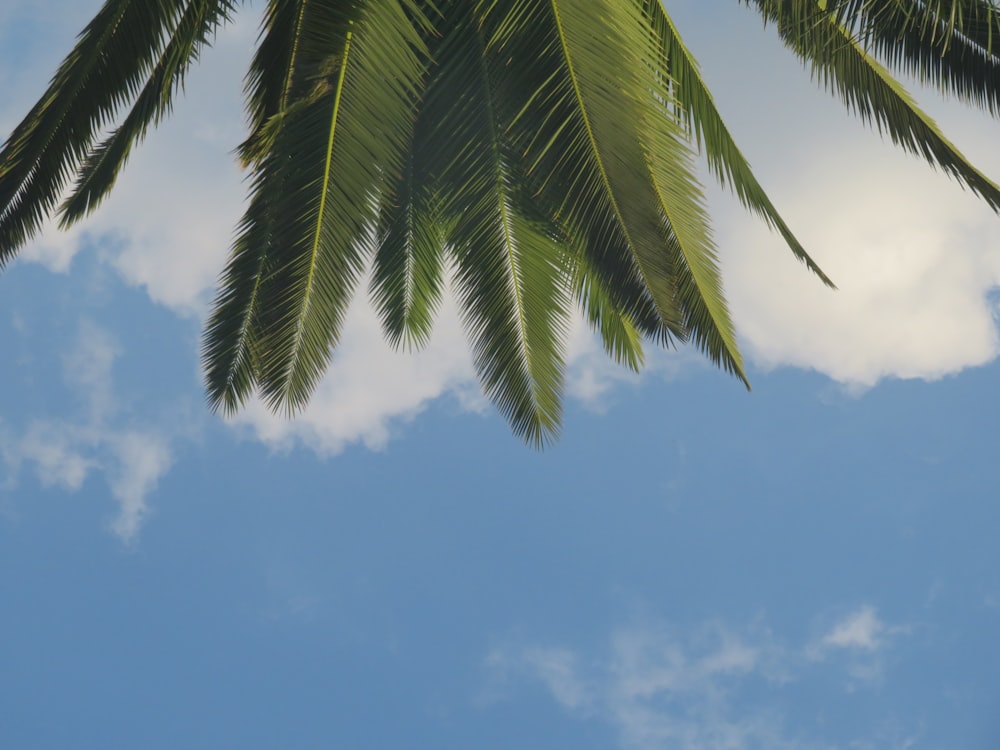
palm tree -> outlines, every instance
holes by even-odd
[[[567,323],[578,305],[614,360],[636,370],[643,364],[642,343],[691,342],[723,369],[746,380],[724,296],[695,160],[700,151],[713,175],[781,236],[794,254],[825,283],[833,286],[780,217],[729,133],[696,64],[661,0],[269,0],[246,83],[249,134],[238,153],[249,174],[249,197],[204,335],[203,354],[209,403],[230,413],[256,392],[275,409],[293,410],[305,404],[337,345],[348,304],[365,275],[390,343],[413,348],[426,341],[449,274],[483,388],[521,438],[542,445],[559,431]],[[0,264],[9,261],[53,212],[66,227],[94,210],[108,193],[135,145],[167,114],[190,66],[242,4],[236,0],[107,0],[0,154]],[[1000,28],[994,0],[736,0],[753,9],[846,105],[900,146],[941,168],[1000,210],[1000,191],[949,143],[888,70],[905,73],[995,114],[1000,106],[1000,68],[992,43]]]

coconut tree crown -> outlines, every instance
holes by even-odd
[[[566,334],[575,309],[580,308],[614,360],[635,370],[643,364],[643,343],[690,342],[725,370],[747,381],[722,286],[695,158],[703,154],[711,173],[782,237],[795,256],[832,287],[767,197],[726,127],[693,58],[661,0],[269,0],[246,83],[249,134],[238,153],[249,174],[249,196],[205,331],[202,352],[211,407],[232,413],[256,393],[275,409],[293,411],[306,403],[335,350],[349,303],[365,277],[389,342],[411,348],[426,342],[448,277],[456,296],[482,386],[519,436],[538,446],[556,435],[560,424]],[[44,95],[15,129],[0,154],[0,262],[7,263],[54,212],[66,227],[92,212],[106,197],[135,145],[168,113],[190,67],[242,4],[233,0],[107,0],[60,67]],[[741,0],[760,15],[846,106],[902,147],[948,173],[1000,210],[1000,190],[961,155],[889,71],[909,75],[996,115],[998,109],[997,7],[985,0]]]

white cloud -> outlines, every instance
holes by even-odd
[[[38,263],[54,273],[65,273],[69,271],[73,259],[86,239],[83,230],[79,227],[74,227],[66,231],[57,231],[54,222],[48,222],[47,228],[37,240],[30,243],[21,251],[20,256],[22,260]]]
[[[36,421],[30,425],[24,435],[19,438],[4,437],[7,442],[4,449],[8,464],[19,465],[22,461],[32,464],[38,479],[44,487],[57,486],[69,491],[77,491],[83,486],[88,474],[95,466],[95,461],[86,455],[88,442],[78,429],[67,429],[67,425],[58,422]]]
[[[238,24],[223,30],[213,48],[204,52],[204,62],[190,72],[183,97],[176,103],[173,116],[152,132],[121,175],[115,190],[98,212],[82,226],[93,237],[101,237],[102,255],[128,283],[144,288],[152,300],[185,315],[203,312],[227,257],[235,226],[240,216],[246,187],[232,151],[242,138],[242,75],[248,61],[256,17],[247,12]]]
[[[545,684],[562,707],[572,710],[581,710],[590,704],[590,698],[588,687],[577,674],[576,657],[572,652],[564,649],[527,649],[523,656],[526,663]]]
[[[718,641],[702,652],[662,631],[639,628],[617,634],[613,640],[612,670],[614,678],[608,697],[607,708],[620,733],[623,746],[643,749],[680,748],[686,750],[750,748],[762,743],[771,747],[786,747],[780,717],[761,710],[755,717],[735,715],[729,706],[732,685],[757,670],[758,649],[747,645],[739,636],[723,631],[717,633]]]
[[[813,369],[856,389],[868,388],[885,378],[919,378],[931,380],[991,361],[1000,351],[994,308],[988,297],[1000,282],[1000,222],[985,203],[916,157],[905,154],[845,110],[837,98],[818,86],[776,39],[776,35],[743,17],[726,26],[690,21],[692,49],[700,55],[724,116],[768,193],[799,239],[838,285],[839,291],[828,290],[795,260],[780,237],[717,191],[711,203],[717,224],[726,289],[747,357],[765,368],[787,366]],[[930,91],[913,88],[924,107],[941,123],[946,134],[988,175],[1000,177],[993,122],[985,114],[953,102],[944,104]],[[745,64],[728,65],[734,54]]]
[[[622,693],[632,698],[643,698],[665,692],[676,693],[704,692],[719,675],[739,675],[754,671],[758,664],[760,648],[749,646],[740,636],[716,625],[706,628],[699,644],[685,644],[665,631],[644,626],[619,631],[613,638],[614,663]]]
[[[121,351],[116,341],[108,331],[88,320],[84,320],[80,323],[75,346],[63,356],[64,381],[76,390],[78,396],[87,406],[91,424],[101,422],[115,410],[112,375],[114,363]]]
[[[882,637],[886,630],[886,626],[878,617],[874,608],[870,606],[864,606],[836,623],[820,640],[821,645],[829,648],[858,649],[868,651],[877,651],[882,644]]]
[[[7,429],[0,436],[0,449],[14,478],[22,466],[30,467],[42,485],[74,492],[81,490],[91,474],[103,475],[118,511],[110,523],[111,531],[124,542],[134,542],[149,511],[147,498],[171,466],[170,436],[163,431],[148,425],[136,426],[115,397],[113,365],[121,350],[117,342],[109,332],[90,321],[81,321],[75,345],[64,357],[64,382],[75,391],[78,403],[77,414],[68,418],[32,420],[20,430]]]
[[[880,684],[884,680],[886,655],[894,639],[909,632],[909,627],[902,625],[889,625],[879,617],[875,608],[870,605],[862,605],[828,626],[819,637],[813,640],[806,649],[807,658],[818,663],[826,660],[840,664],[848,679],[846,686],[849,691]]]
[[[698,3],[677,3],[675,20],[700,61],[724,118],[768,193],[797,236],[840,288],[829,292],[791,256],[781,238],[716,190],[712,200],[727,292],[747,358],[765,368],[791,366],[817,370],[855,390],[867,389],[884,378],[919,378],[931,380],[991,361],[1000,351],[994,307],[987,298],[1000,282],[1000,222],[982,201],[917,158],[905,154],[846,110],[836,96],[823,89],[780,43],[774,30],[753,22],[753,11],[731,12],[721,0],[704,0]],[[955,102],[944,102],[931,90],[913,84],[911,90],[946,133],[987,175],[1000,178],[1000,161],[995,145],[995,124],[988,115]]]
[[[1000,282],[1000,228],[994,215],[971,196],[918,164],[908,163],[882,151],[862,148],[860,174],[846,174],[823,158],[800,166],[797,175],[787,178],[799,188],[781,206],[816,259],[838,285],[838,291],[827,290],[783,249],[780,239],[758,228],[737,223],[726,239],[726,280],[736,321],[753,360],[766,367],[789,365],[815,369],[845,384],[866,388],[887,377],[934,379],[991,361],[1000,351],[994,308],[988,297]]]
[[[92,454],[95,446],[102,442],[100,427],[113,410],[111,374],[119,349],[111,335],[87,319],[80,323],[75,344],[63,357],[63,381],[74,390],[85,416],[71,422],[47,419],[38,419],[30,423],[22,435],[16,438],[6,435],[5,453],[8,464],[16,466],[26,462],[32,465],[41,484],[46,487],[57,486],[69,491],[79,491],[91,470],[99,468],[100,463]]]
[[[149,511],[146,499],[169,469],[172,462],[169,446],[163,436],[146,432],[126,431],[106,436],[106,441],[114,458],[115,466],[109,472],[109,482],[112,493],[119,503],[119,510],[111,525],[113,532],[122,539],[128,541],[135,539]]]

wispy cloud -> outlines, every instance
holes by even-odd
[[[864,606],[835,623],[832,627],[820,640],[821,647],[830,648],[858,649],[873,652],[879,649],[882,644],[881,637],[887,628],[878,617],[873,606]]]
[[[891,648],[894,639],[909,632],[909,627],[887,624],[879,617],[876,608],[870,605],[863,605],[832,622],[806,648],[807,658],[814,661],[835,661],[841,664],[848,679],[847,689],[853,691],[865,686],[880,684],[884,678],[886,652]]]
[[[113,532],[126,542],[135,539],[149,512],[147,498],[170,468],[172,463],[170,447],[165,437],[156,433],[127,430],[121,432],[111,431],[106,435],[105,443],[115,463],[107,469],[109,485],[113,495],[119,504],[119,511],[111,525]]]
[[[500,673],[507,684],[519,677],[536,681],[545,687],[559,706],[575,716],[600,719],[616,726],[622,746],[642,750],[677,748],[684,750],[740,750],[763,746],[775,748],[793,747],[785,738],[781,715],[769,710],[758,711],[753,717],[739,715],[731,705],[732,690],[744,680],[769,682],[775,646],[763,631],[740,633],[711,622],[684,639],[660,624],[646,624],[618,629],[612,634],[608,653],[586,661],[576,651],[560,646],[529,646],[493,650],[486,661],[494,679]]]
[[[42,485],[74,492],[81,490],[91,474],[103,475],[118,510],[110,522],[110,530],[124,542],[134,542],[150,509],[146,499],[171,466],[170,434],[150,424],[139,423],[121,410],[115,398],[114,362],[121,352],[119,345],[108,331],[89,321],[80,324],[75,344],[64,357],[64,381],[75,393],[78,406],[75,414],[62,418],[32,419],[20,430],[9,429],[0,436],[0,448],[14,479],[22,467],[29,467]]]
[[[616,633],[612,640],[615,667],[620,691],[628,697],[643,698],[662,693],[691,693],[706,692],[718,677],[743,675],[753,672],[757,668],[763,645],[750,645],[743,637],[719,625],[705,625],[696,642],[686,644],[665,630],[642,626],[625,629]]]
[[[87,443],[85,431],[73,428],[59,422],[43,421],[33,421],[21,436],[13,436],[8,434],[4,436],[4,452],[8,465],[19,465],[22,461],[33,465],[38,479],[43,486],[50,487],[56,486],[69,491],[76,491],[81,488],[88,474],[95,466],[94,460],[81,452],[81,445]]]
[[[588,714],[594,704],[595,699],[592,686],[585,680],[576,654],[568,649],[559,647],[532,646],[521,649],[494,649],[485,659],[494,683],[506,684],[523,677],[538,681],[550,692],[553,698],[562,708],[575,713]]]
[[[615,629],[610,635],[607,649],[587,655],[563,645],[521,644],[492,650],[485,661],[492,681],[500,680],[509,696],[520,678],[544,686],[558,707],[576,717],[603,721],[616,728],[621,746],[638,750],[752,750],[758,748],[839,748],[836,740],[824,738],[822,724],[787,720],[793,692],[819,675],[843,673],[854,679],[859,662],[834,658],[837,651],[877,648],[894,629],[878,620],[872,607],[864,607],[831,627],[818,641],[831,651],[827,660],[816,660],[813,641],[798,646],[779,639],[759,621],[738,629],[716,621],[683,630],[650,620]],[[861,747],[869,736],[860,733],[850,741]],[[871,736],[881,736],[882,726],[872,726]]]

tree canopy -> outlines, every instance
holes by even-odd
[[[456,296],[482,387],[521,438],[539,446],[557,435],[561,418],[566,334],[574,311],[580,309],[613,359],[634,370],[643,364],[643,344],[692,343],[715,364],[747,382],[733,323],[727,308],[696,159],[703,156],[712,175],[782,237],[792,253],[826,284],[833,286],[774,207],[728,130],[704,78],[669,14],[667,0],[269,0],[245,85],[248,135],[237,151],[248,173],[249,197],[206,327],[202,353],[210,406],[232,413],[256,393],[275,409],[292,412],[306,404],[338,343],[348,305],[365,279],[390,344],[417,348],[427,340],[448,279]],[[68,227],[100,206],[135,147],[169,112],[192,65],[243,5],[236,0],[107,0],[0,153],[0,263],[8,263],[54,213]],[[998,7],[990,0],[733,0],[755,12],[847,108],[899,146],[941,169],[1000,210],[1000,190],[951,144],[895,77],[903,74],[995,115],[998,111]]]

